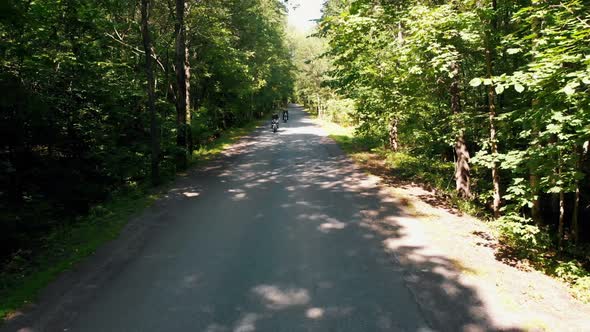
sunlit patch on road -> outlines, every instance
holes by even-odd
[[[321,308],[311,308],[306,311],[306,317],[312,319],[318,319],[322,318],[324,314],[324,310]]]
[[[332,219],[327,222],[323,223],[318,227],[320,231],[324,232],[328,232],[332,230],[340,230],[345,228],[347,224],[336,220],[332,218]]]
[[[262,300],[267,308],[274,310],[279,310],[294,306],[305,305],[310,301],[310,296],[308,290],[301,288],[293,288],[289,287],[281,289],[280,287],[273,285],[261,285],[254,287],[252,291]]]
[[[237,201],[239,201],[245,199],[247,196],[246,192],[242,189],[230,189],[226,191],[231,194],[231,196],[232,200]]]
[[[239,322],[238,322],[233,330],[233,332],[251,332],[256,331],[256,327],[255,325],[257,320],[261,319],[261,315],[254,313],[247,313],[240,318]]]

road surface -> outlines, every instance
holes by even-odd
[[[438,275],[416,279],[412,271],[421,267],[400,263],[394,253],[387,252],[382,245],[387,238],[404,236],[403,229],[379,220],[404,213],[391,201],[380,196],[375,186],[298,106],[291,105],[289,123],[282,123],[278,133],[272,133],[268,126],[259,128],[216,160],[191,172],[176,182],[166,197],[130,223],[119,239],[103,248],[86,263],[63,277],[46,291],[38,306],[6,325],[5,329],[28,331],[239,331],[455,331],[472,327],[488,330],[485,319],[469,311],[474,295],[459,296],[437,291],[446,281]],[[432,294],[424,296],[421,292],[430,289]]]

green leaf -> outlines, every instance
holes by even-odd
[[[479,78],[475,78],[473,79],[469,82],[469,83],[471,86],[476,87],[480,86],[482,82],[483,81]]]
[[[568,84],[565,88],[564,86],[563,92],[567,95],[571,95],[575,93],[575,89],[573,88],[569,85]]]
[[[509,48],[508,50],[507,48],[507,53],[512,55],[513,54],[519,53],[522,50],[519,48]]]
[[[523,85],[522,87],[522,85],[517,83],[517,84],[514,85],[515,90],[519,93],[522,93],[524,90],[525,89]]]
[[[562,131],[562,127],[560,125],[554,124],[548,124],[547,127],[547,132],[548,132],[552,134],[557,134],[561,132]]]
[[[501,85],[497,85],[495,88],[496,93],[498,94],[502,94],[504,91],[504,87]]]

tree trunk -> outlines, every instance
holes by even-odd
[[[186,101],[186,114],[187,136],[187,142],[189,155],[192,155],[193,147],[192,131],[191,122],[192,122],[191,115],[191,109],[194,109],[191,107],[190,90],[190,80],[191,76],[190,71],[190,57],[189,48],[185,41],[185,74],[186,90],[185,88],[186,93],[185,97]],[[188,28],[185,24],[185,39],[188,32]]]
[[[565,212],[565,195],[563,186],[560,190],[558,197],[559,197],[559,208],[558,231],[558,246],[559,250],[563,250],[562,249],[564,234]],[[562,159],[562,155],[561,150],[558,154],[558,166],[557,173],[558,179],[562,180],[561,179],[563,171]]]
[[[250,110],[249,114],[248,121],[250,121],[254,119],[254,93],[252,92],[250,92]]]
[[[558,236],[558,245],[560,250],[562,249],[564,234],[564,230],[565,208],[565,197],[563,190],[562,190],[559,195],[559,215]]]
[[[539,200],[539,177],[536,170],[531,167],[530,171],[529,180],[529,184],[531,187],[531,199],[532,203],[531,210],[531,217],[534,223],[539,226],[543,224],[543,220],[541,214],[541,204]],[[537,129],[537,125],[533,122],[533,128],[532,133],[533,137],[537,137],[539,135],[539,131]],[[539,100],[534,99],[533,102],[533,107],[535,107]]]
[[[540,226],[543,222],[541,212],[539,196],[539,178],[536,169],[530,169],[529,181],[531,188],[532,199],[531,216],[532,219],[535,224]],[[533,18],[532,26],[533,34],[538,36],[540,29],[540,23],[538,18]],[[537,138],[539,133],[539,126],[534,118],[532,121],[532,133],[533,139]],[[540,100],[534,98],[531,104],[533,113],[538,106]]]
[[[496,105],[495,101],[496,97],[494,84],[490,84],[488,91],[489,118],[490,130],[490,145],[493,161],[491,166],[493,187],[493,195],[492,210],[495,218],[500,217],[500,206],[501,202],[499,168],[496,160],[498,153],[495,122],[496,114]],[[494,45],[491,33],[488,33],[487,37],[486,54],[486,59],[487,75],[491,80],[493,76],[493,56]],[[497,23],[495,17],[493,17],[490,23],[495,33]],[[494,12],[494,16],[497,8],[496,0],[492,0],[492,8]]]
[[[499,218],[500,216],[501,195],[500,188],[500,182],[499,169],[498,164],[496,160],[498,153],[496,134],[495,123],[494,125],[495,117],[495,111],[492,106],[493,102],[490,105],[490,135],[491,151],[493,159],[492,168],[493,195],[492,210],[495,218]],[[491,87],[490,90],[494,90]]]
[[[186,169],[188,165],[187,156],[188,149],[187,130],[187,120],[188,106],[187,99],[189,95],[188,93],[186,57],[186,33],[184,20],[185,6],[185,0],[176,0],[176,16],[175,31],[176,35],[175,56],[176,75],[177,85],[176,103],[177,121],[177,146],[181,151],[177,156],[176,164],[178,169]]]
[[[322,119],[322,104],[320,102],[320,96],[318,93],[317,97],[318,105],[318,118],[321,119]]]
[[[578,181],[576,181],[576,188],[575,192],[574,205],[572,217],[572,236],[573,240],[576,245],[579,244],[579,234],[580,230],[579,223],[579,216],[580,194],[580,189]]]
[[[572,237],[576,245],[579,244],[580,235],[579,214],[581,194],[579,180],[576,180],[575,191],[574,205],[572,217]],[[580,149],[578,147],[578,155],[577,168],[580,172],[582,169],[582,165],[584,157],[587,152],[588,141],[586,145]]]
[[[9,173],[8,171],[9,178],[9,199],[12,206],[22,207],[24,203],[24,190],[22,180],[21,170],[23,162],[22,162],[25,149],[23,146],[25,144],[19,140],[19,146],[17,147],[9,146]],[[18,132],[22,133],[24,129],[19,128]],[[17,110],[21,107],[17,106]]]
[[[542,218],[540,209],[540,205],[538,189],[538,184],[539,180],[537,175],[531,172],[529,179],[529,183],[531,187],[532,194],[532,198],[531,217],[533,221],[536,225],[542,225]]]
[[[472,196],[470,189],[470,169],[469,164],[470,156],[464,138],[464,131],[462,121],[458,121],[457,136],[455,146],[456,160],[455,171],[456,189],[459,196],[466,198],[471,198]],[[459,74],[460,72],[459,64],[455,62],[451,67],[453,76],[450,88],[451,102],[451,108],[454,116],[458,118],[462,112],[460,96],[460,88],[459,84],[460,78]]]
[[[529,182],[531,189],[532,202],[531,213],[531,217],[533,221],[536,225],[542,225],[542,218],[540,205],[539,194],[539,178],[535,169],[531,167],[529,170]],[[538,137],[538,126],[535,120],[533,118],[532,129],[532,135],[534,138]],[[538,103],[538,99],[533,99],[532,104],[533,110],[537,107]]]
[[[399,147],[398,136],[398,121],[397,117],[393,117],[390,121],[389,128],[389,142],[390,148],[393,152],[397,152]]]
[[[148,106],[150,117],[151,154],[151,178],[153,184],[158,184],[160,181],[159,166],[160,144],[160,135],[157,121],[157,117],[155,105],[155,85],[152,55],[152,43],[149,28],[150,0],[141,0],[141,29],[145,54],[145,69],[147,80]]]

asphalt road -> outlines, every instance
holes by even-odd
[[[421,295],[408,286],[408,268],[382,247],[387,237],[404,235],[395,225],[372,227],[382,218],[403,213],[394,204],[380,197],[363,172],[356,169],[334,142],[298,107],[291,105],[289,123],[282,123],[278,133],[272,133],[268,125],[258,129],[218,159],[189,173],[174,185],[166,197],[130,224],[119,239],[105,247],[86,263],[63,277],[46,291],[39,305],[6,326],[24,331],[304,331],[412,331],[455,330],[480,321],[469,318],[468,310],[462,307],[442,320],[426,305],[419,305]],[[463,301],[460,305],[469,306],[465,299],[453,298],[448,303]]]

